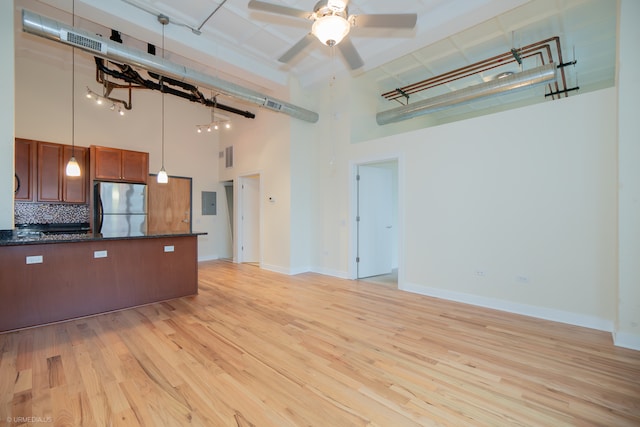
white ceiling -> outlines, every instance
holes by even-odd
[[[157,14],[167,15],[172,22],[165,29],[165,46],[167,51],[176,52],[196,63],[249,80],[258,87],[268,87],[274,84],[286,85],[292,75],[304,86],[328,80],[330,76],[350,73],[355,76],[366,73],[375,80],[381,93],[400,87],[554,36],[560,36],[565,62],[576,59],[576,67],[567,67],[567,87],[578,86],[587,90],[612,85],[615,73],[616,0],[393,0],[349,0],[349,14],[416,13],[418,18],[415,30],[353,29],[349,36],[365,62],[363,69],[350,71],[341,56],[319,42],[312,44],[289,64],[282,64],[276,59],[310,31],[311,21],[249,10],[247,0],[38,0],[44,3],[69,12],[74,8],[76,16],[119,31],[134,38],[160,45],[163,26],[157,21]],[[415,96],[427,97],[476,83],[489,76],[478,75],[471,79],[460,80]],[[272,3],[311,11],[317,0],[264,0]],[[392,108],[400,104],[382,99]],[[196,35],[190,28],[200,29],[201,35]]]

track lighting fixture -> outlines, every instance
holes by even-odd
[[[218,130],[222,124],[226,129],[231,129],[231,122],[228,117],[219,115],[216,117],[215,109],[217,105],[217,96],[212,97],[213,106],[211,109],[211,119],[208,124],[204,124],[196,125],[196,132],[201,134],[204,128],[207,132],[211,132],[213,128],[213,130]]]
[[[97,105],[102,105],[106,102],[107,103],[111,103],[110,110],[111,111],[117,112],[120,116],[124,116],[124,111],[121,106],[126,106],[125,101],[120,100],[113,98],[103,96],[98,94],[94,92],[87,86],[86,99],[96,100],[95,101]],[[120,104],[117,107],[116,104]]]

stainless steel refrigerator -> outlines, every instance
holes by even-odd
[[[94,187],[94,224],[96,233],[101,233],[103,237],[115,237],[142,236],[147,234],[147,197],[146,184],[135,184],[108,182],[95,182]]]

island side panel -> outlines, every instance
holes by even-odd
[[[38,325],[116,310],[189,295],[197,294],[197,236],[192,236],[113,240],[109,239],[80,242],[0,246],[0,332]]]

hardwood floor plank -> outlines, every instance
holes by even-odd
[[[211,261],[199,265],[199,295],[112,313],[0,335],[0,422],[31,416],[60,425],[85,426],[279,426],[635,426],[640,425],[640,352],[614,347],[608,333],[426,297],[371,283],[338,279],[311,273],[289,276],[224,261]]]

